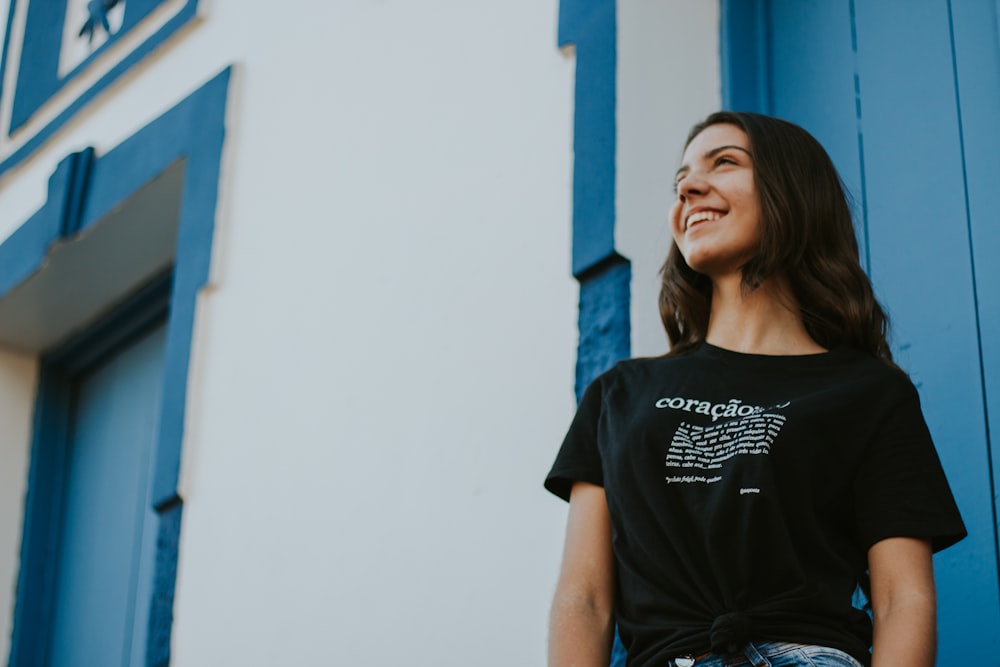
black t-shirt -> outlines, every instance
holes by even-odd
[[[937,551],[965,537],[965,530],[926,427],[915,388],[904,374],[847,346],[816,355],[772,356],[737,353],[705,344],[682,356],[623,361],[590,384],[544,486],[566,500],[574,480],[604,486],[611,518],[618,579],[616,617],[631,667],[665,665],[667,659],[681,654],[706,652],[727,633],[748,634],[750,640],[799,642],[842,649],[868,665],[872,631],[868,615],[852,606],[852,595],[867,571],[867,549],[881,539],[898,536],[929,538]]]

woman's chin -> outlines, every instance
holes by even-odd
[[[696,272],[708,276],[714,280],[734,273],[739,274],[742,262],[733,261],[732,258],[724,257],[720,257],[713,255],[691,255],[693,256],[684,258],[690,268]]]

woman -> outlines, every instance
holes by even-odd
[[[965,530],[931,442],[913,385],[893,363],[886,339],[887,321],[861,268],[848,205],[837,173],[825,151],[806,131],[785,121],[753,114],[720,111],[691,130],[676,181],[677,198],[669,216],[674,242],[662,272],[660,311],[672,348],[666,357],[623,361],[588,386],[545,486],[570,502],[563,565],[551,613],[550,664],[606,667],[616,622],[632,667],[743,665],[933,665],[935,648],[935,598],[931,554],[965,537]],[[859,585],[870,594],[872,617],[851,605]]]

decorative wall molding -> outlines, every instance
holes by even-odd
[[[33,278],[52,267],[55,254],[68,246],[85,242],[84,230],[105,228],[116,211],[159,179],[178,176],[180,193],[170,281],[152,289],[169,292],[163,388],[151,481],[151,505],[158,518],[156,560],[146,650],[147,666],[168,666],[182,505],[178,487],[185,419],[188,378],[197,296],[208,280],[225,135],[225,118],[232,71],[229,67],[171,109],[103,155],[96,156],[91,148],[71,155],[60,162],[49,182],[47,202],[0,245],[0,326],[1,330],[18,314],[5,309],[19,290],[28,289]],[[35,462],[29,473],[26,515],[10,663],[14,667],[42,664],[44,623],[48,564],[52,559],[49,536],[31,531],[32,516],[44,515],[51,503]],[[49,450],[48,440],[60,437],[60,432],[45,431],[45,388],[39,390],[33,446],[33,462]],[[34,302],[27,305],[44,311],[47,304]],[[72,348],[73,341],[59,340],[55,344]],[[152,275],[160,269],[152,262],[148,268]],[[84,284],[89,276],[79,275],[75,280]]]
[[[0,85],[9,78],[12,85],[0,87],[0,175],[27,158],[92,100],[196,17],[199,0],[10,0],[0,70]],[[68,70],[66,54],[71,49],[84,49],[83,56],[69,59]],[[8,69],[14,69],[14,77],[8,77]]]

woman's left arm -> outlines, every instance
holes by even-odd
[[[895,537],[878,541],[868,550],[874,630],[872,667],[933,667],[936,653],[936,602],[931,545],[927,540],[913,538]]]

